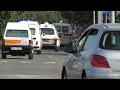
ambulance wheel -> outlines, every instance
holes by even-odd
[[[55,47],[55,52],[59,52],[60,51],[60,47],[58,46],[59,47]]]
[[[37,54],[41,54],[41,49],[39,50],[37,50]]]
[[[29,59],[33,59],[33,53],[30,53],[29,55]]]
[[[6,58],[6,54],[4,53],[2,53],[2,58],[5,59]]]

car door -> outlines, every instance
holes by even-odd
[[[86,31],[79,39],[75,45],[73,49],[73,51],[70,55],[70,57],[67,63],[68,63],[68,69],[67,67],[68,71],[68,76],[73,79],[76,79],[81,78],[83,67],[83,62],[81,56],[82,55],[81,52],[83,46],[89,32],[90,31]]]
[[[97,35],[96,35],[98,31],[97,29],[92,29],[94,28],[87,30],[80,38],[77,43],[76,43],[74,48],[73,50],[72,57],[69,59],[71,59],[70,61],[71,65],[70,63],[71,67],[70,65],[71,69],[70,68],[71,73],[71,78],[78,79],[82,78],[82,73],[85,66],[88,66],[89,62],[90,61],[87,61],[89,57],[92,53],[91,52],[92,49],[94,49],[96,44],[95,44],[97,39],[96,38]]]

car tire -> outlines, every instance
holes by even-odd
[[[62,72],[61,79],[67,79],[67,74],[65,69],[63,68]]]
[[[4,53],[2,53],[2,58],[5,59],[6,59],[6,54]]]
[[[33,59],[33,53],[29,53],[29,59]]]
[[[41,54],[41,49],[39,50],[37,50],[37,54]]]
[[[82,79],[87,79],[87,74],[86,76],[85,70],[82,74]]]
[[[58,46],[59,47],[55,47],[55,52],[59,52],[60,51],[60,47]]]

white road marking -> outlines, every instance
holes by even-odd
[[[19,63],[31,63],[31,61],[22,61]]]
[[[48,56],[48,58],[54,59],[58,60],[58,58],[56,58],[52,55]]]
[[[4,79],[8,78],[12,78],[17,79],[17,78],[26,79],[52,79],[50,78],[55,79],[55,78],[58,79],[60,78],[59,75],[53,75],[55,76],[51,75],[53,76],[47,75],[27,75],[13,74],[0,74],[0,78],[6,78]]]
[[[0,61],[0,63],[5,63],[9,61],[7,61]]]
[[[45,64],[56,64],[56,62],[42,62]]]

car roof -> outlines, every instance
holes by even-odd
[[[89,27],[88,26],[88,30],[90,28],[98,28],[99,27],[103,29],[100,29],[104,31],[109,30],[114,30],[112,29],[120,30],[120,23],[103,23],[99,24],[94,24]]]

